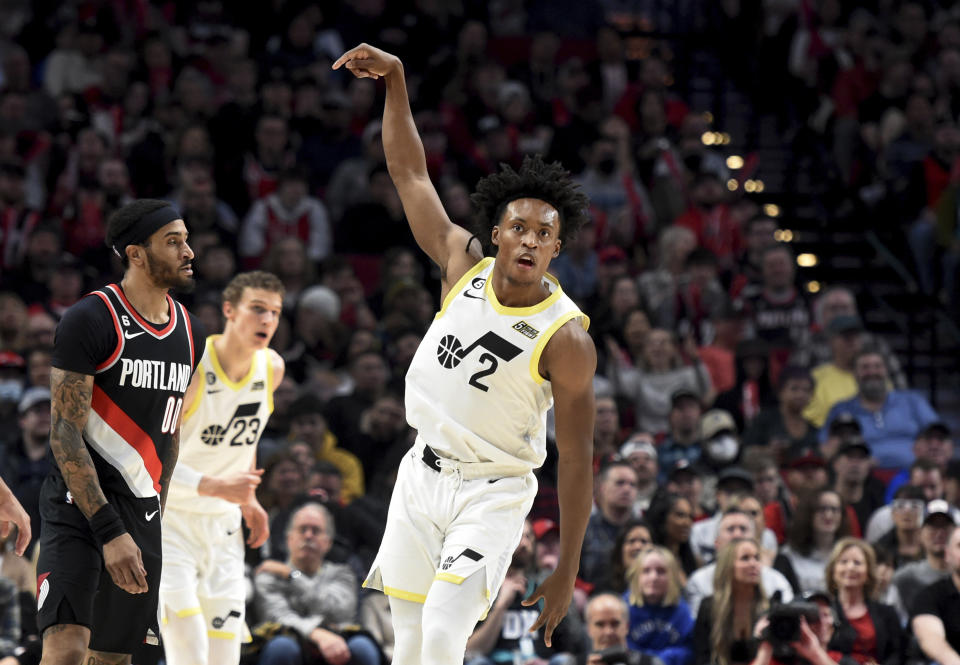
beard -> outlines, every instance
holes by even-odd
[[[886,380],[879,378],[868,378],[862,380],[860,384],[860,390],[864,397],[871,401],[880,401],[886,395]]]
[[[147,261],[146,267],[148,276],[157,287],[175,290],[182,293],[190,293],[194,290],[196,283],[193,277],[182,273],[180,269],[186,264],[177,265],[175,268],[165,264],[154,256],[148,247],[146,251]]]

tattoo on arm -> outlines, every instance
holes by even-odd
[[[165,510],[165,504],[171,477],[179,455],[180,435],[180,429],[179,425],[171,437],[170,446],[167,454],[162,464],[162,469],[160,479],[161,490],[160,494],[161,510]]]
[[[51,375],[52,415],[50,442],[54,458],[74,501],[84,515],[89,519],[107,502],[99,483],[99,479],[91,457],[82,438],[82,432],[88,418],[92,398],[93,376],[52,368]]]

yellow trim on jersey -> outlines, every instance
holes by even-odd
[[[252,358],[249,371],[240,381],[236,383],[229,379],[219,362],[214,346],[214,340],[222,336],[218,334],[208,337],[207,340],[210,362],[212,368],[222,383],[234,391],[238,391],[244,387],[251,379],[255,373],[256,369],[256,357]]]
[[[183,413],[182,422],[186,422],[198,410],[205,391],[204,388],[205,376],[201,376],[198,382],[198,386],[193,397],[193,401],[187,410]],[[198,368],[201,372],[201,374],[205,374],[202,364],[198,364]]]
[[[489,303],[498,314],[513,316],[530,316],[544,311],[559,300],[563,294],[559,283],[552,275],[545,273],[545,277],[549,279],[553,283],[555,288],[551,294],[542,301],[531,306],[525,307],[510,307],[502,305],[499,301],[492,287],[492,280],[489,276],[486,281],[485,290]]]
[[[264,349],[261,352],[266,363],[267,400],[268,412],[272,414],[274,407],[273,395],[274,389],[274,368],[271,355],[269,349]]]
[[[557,320],[552,323],[548,329],[544,332],[534,348],[529,365],[530,375],[537,384],[543,384],[546,380],[539,372],[539,362],[546,345],[559,328],[574,318],[581,318],[581,323],[586,331],[589,327],[589,317],[579,311],[575,310],[561,315]]]
[[[195,607],[177,611],[175,614],[177,618],[185,618],[197,615],[202,613],[202,607]]]
[[[391,587],[383,586],[383,592],[385,595],[395,597],[400,599],[422,604],[425,603],[426,595],[405,591]]]
[[[466,578],[464,577],[453,574],[446,572],[440,572],[435,575],[434,580],[437,580],[449,582],[458,585],[462,584]]]
[[[435,316],[435,320],[443,316],[454,298],[469,281],[483,270],[494,260],[493,257],[486,257],[482,259],[463,275],[454,285],[447,294],[442,303],[440,311]]]
[[[214,630],[207,630],[207,636],[215,638],[229,640],[234,640],[237,636],[237,634],[233,632]]]

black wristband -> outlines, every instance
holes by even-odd
[[[88,522],[95,538],[101,547],[115,538],[128,532],[123,522],[117,511],[110,503],[105,503]]]

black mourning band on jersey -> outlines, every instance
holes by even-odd
[[[90,518],[89,523],[95,539],[101,547],[121,535],[128,532],[119,514],[116,510],[110,503],[106,503]]]
[[[111,247],[118,257],[123,258],[126,247],[132,244],[143,244],[151,235],[164,226],[175,220],[181,219],[181,214],[174,206],[168,205],[146,214],[113,240]]]

